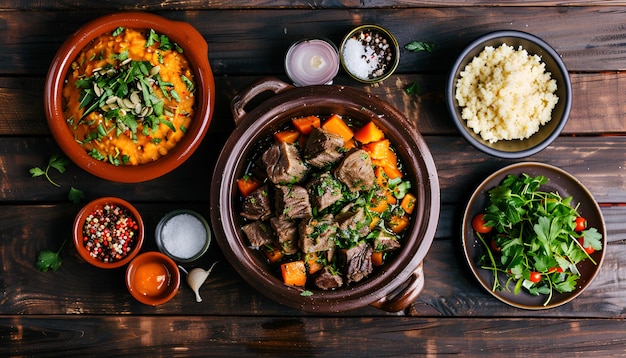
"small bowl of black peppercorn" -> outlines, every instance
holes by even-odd
[[[380,82],[388,78],[396,69],[399,63],[400,53],[398,42],[393,34],[383,27],[376,25],[361,25],[350,31],[344,38],[340,47],[340,60],[344,69],[350,76],[358,81],[371,84]]]

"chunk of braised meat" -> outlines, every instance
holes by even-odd
[[[258,248],[270,243],[274,242],[275,238],[274,232],[268,223],[264,221],[254,221],[254,222],[244,225],[242,229],[246,235],[252,247]]]
[[[310,198],[310,202],[313,208],[314,208],[319,212],[327,208],[343,198],[342,187],[342,183],[335,178],[329,172],[324,172],[323,174],[309,182],[308,187]]]
[[[338,235],[345,238],[350,238],[354,241],[364,237],[370,233],[369,223],[366,216],[365,211],[362,207],[356,207],[350,205],[340,213],[335,216],[335,220],[339,226]]]
[[[348,187],[351,192],[364,191],[371,190],[374,186],[376,178],[374,172],[370,155],[365,151],[361,149],[354,149],[347,153],[335,171],[335,176]]]
[[[323,251],[334,251],[335,245],[334,236],[337,230],[337,225],[331,215],[327,215],[320,219],[312,218],[306,220],[302,220],[299,225],[299,244],[300,248],[305,254]]]
[[[315,128],[311,133],[306,143],[304,150],[304,157],[306,162],[318,168],[323,168],[340,160],[345,152],[344,145],[344,141],[342,136],[326,131],[321,128]]]
[[[298,244],[298,226],[296,222],[292,220],[273,217],[269,220],[278,240],[278,242],[282,250],[287,254],[293,254],[299,251]]]
[[[297,185],[292,185],[290,186],[277,186],[275,189],[276,194],[275,199],[276,216],[289,219],[297,219],[306,218],[312,216],[312,211],[309,199],[308,191],[304,187]]]
[[[271,196],[269,192],[269,188],[267,185],[263,185],[252,192],[243,199],[241,216],[251,220],[263,220],[269,218],[272,214],[272,209]]]
[[[346,265],[345,276],[348,284],[354,282],[358,282],[369,276],[373,271],[373,266],[371,260],[371,256],[373,252],[372,247],[365,242],[360,242],[359,244],[345,251],[345,261]]]
[[[299,151],[295,145],[286,143],[275,143],[263,153],[261,159],[266,169],[267,175],[271,182],[275,184],[286,184],[299,183],[304,179],[308,172],[308,167],[301,159]]]
[[[396,236],[384,230],[376,230],[372,233],[375,235],[373,243],[373,246],[376,251],[392,251],[400,247],[401,245],[398,240]]]
[[[338,274],[333,274],[327,265],[325,266],[319,275],[314,278],[314,284],[319,288],[324,290],[328,290],[338,288],[343,285],[343,278]]]

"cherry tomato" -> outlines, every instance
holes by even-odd
[[[482,234],[485,234],[490,232],[492,228],[491,226],[487,226],[485,225],[484,214],[480,214],[476,215],[472,220],[472,226],[475,231]]]
[[[534,283],[537,283],[541,281],[542,277],[541,273],[537,272],[532,272],[531,271],[529,280]]]
[[[586,253],[590,255],[594,253],[595,251],[595,250],[591,245],[585,246],[585,244],[584,237],[580,237],[578,240],[581,245]]]
[[[501,248],[497,246],[497,243],[495,239],[490,241],[490,246],[493,251],[498,253],[501,252]]]
[[[554,267],[550,269],[548,273],[555,273],[553,272],[562,273],[563,271],[563,270],[560,266],[558,267]]]
[[[580,232],[586,229],[587,223],[585,218],[581,217],[577,217],[575,220],[575,225],[576,223],[575,230],[575,231]]]

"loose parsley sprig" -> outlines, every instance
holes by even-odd
[[[32,167],[29,171],[33,177],[38,177],[43,175],[50,183],[57,187],[61,185],[53,181],[49,174],[50,169],[52,168],[56,169],[59,173],[65,173],[66,167],[70,162],[67,158],[57,155],[53,155],[49,160],[45,170],[43,170],[39,167]]]
[[[57,170],[61,174],[66,171],[66,166],[70,164],[70,160],[65,157],[58,155],[52,155],[48,161],[45,171],[39,167],[34,167],[29,169],[29,171],[33,177],[37,177],[44,176],[49,182],[60,189],[61,185],[56,182],[51,178],[50,173],[50,169],[53,168]],[[81,190],[71,187],[68,193],[68,199],[74,203],[78,203],[84,198],[84,194]]]
[[[575,221],[580,215],[575,207],[571,207],[572,197],[563,198],[556,192],[546,192],[540,188],[550,180],[543,176],[531,176],[523,174],[518,176],[509,175],[496,187],[489,191],[489,204],[484,213],[485,226],[491,227],[492,231],[484,236],[476,232],[486,251],[479,260],[482,268],[493,271],[494,276],[493,291],[505,289],[509,290],[509,283],[514,285],[513,293],[518,294],[523,287],[532,295],[547,295],[544,305],[548,304],[554,292],[566,293],[574,291],[581,274],[575,264],[588,259],[593,265],[597,264],[582,246],[580,239],[584,238],[585,246],[591,245],[595,250],[602,250],[601,234],[593,227],[577,232]],[[505,275],[507,281],[504,285],[500,283],[500,274]]]
[[[428,52],[432,52],[435,46],[434,43],[429,43],[421,41],[412,41],[403,47],[408,51],[418,53],[416,52],[421,52],[425,51]],[[405,94],[412,95],[417,94],[421,91],[419,85],[417,82],[413,82],[410,86],[405,89]]]
[[[57,252],[54,252],[50,250],[41,250],[39,253],[38,258],[35,264],[36,268],[42,272],[46,272],[51,269],[56,272],[60,267],[62,263],[62,258],[60,257],[60,253],[64,246],[67,240],[64,240],[61,246]]]
[[[424,51],[431,52],[433,51],[435,46],[434,43],[429,43],[421,41],[412,41],[404,46],[405,49],[412,52],[420,52]]]

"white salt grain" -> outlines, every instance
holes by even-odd
[[[183,259],[189,259],[201,251],[206,243],[207,237],[207,232],[203,223],[194,216],[190,214],[182,214],[171,217],[165,224],[161,233],[162,239],[162,243],[167,252],[176,257]]]
[[[361,79],[367,80],[370,74],[377,69],[379,62],[378,55],[368,46],[364,46],[358,39],[351,38],[346,41],[343,50],[343,59],[347,70],[355,76]]]

